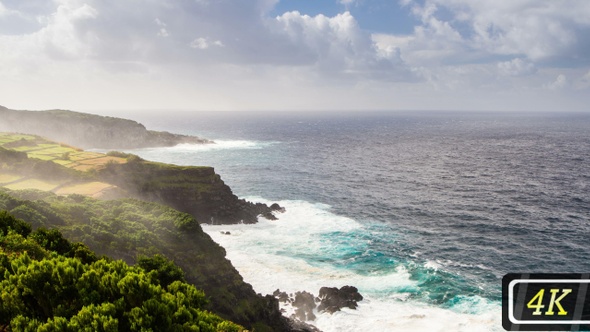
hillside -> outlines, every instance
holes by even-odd
[[[214,143],[208,140],[193,136],[181,135],[164,132],[148,130],[141,124],[131,120],[63,110],[33,111],[27,111],[13,110],[0,106],[0,131],[25,133],[42,136],[58,142],[62,142],[84,148],[121,149],[167,146],[172,146],[183,143],[199,144]]]
[[[273,211],[280,210],[278,206],[269,207],[263,204],[255,204],[238,198],[211,167],[181,166],[145,161],[134,155],[115,152],[105,154],[89,152],[32,135],[0,133],[0,186],[10,189],[38,189],[62,195],[75,193],[97,198],[110,199],[128,197],[161,203],[192,215],[201,222],[221,224],[244,223],[256,223],[259,214],[274,220]]]
[[[34,229],[43,228],[57,228],[71,241],[82,242],[98,254],[122,260],[129,264],[136,264],[139,257],[160,254],[173,261],[183,270],[187,282],[204,291],[210,302],[205,308],[214,312],[227,319],[248,327],[258,326],[257,330],[290,331],[289,322],[280,314],[277,300],[270,296],[263,297],[255,293],[251,285],[245,283],[237,271],[225,257],[225,250],[212,240],[201,228],[197,221],[189,215],[158,204],[129,199],[103,201],[76,195],[65,197],[46,192],[33,190],[19,191],[0,190],[0,211],[4,210],[31,223]]]
[[[182,271],[172,262],[161,255],[141,257],[135,266],[130,266],[125,262],[103,257],[99,258],[82,243],[72,243],[64,238],[60,231],[41,228],[33,232],[30,224],[0,210],[0,321],[0,330],[7,331],[165,331],[220,331],[233,332],[244,331],[242,327],[206,311],[208,301],[204,293],[186,282]],[[7,204],[7,196],[1,195],[0,201]]]
[[[200,227],[199,222],[228,223],[254,223],[260,215],[276,220],[273,212],[282,209],[277,205],[256,204],[237,198],[212,167],[187,167],[146,161],[134,155],[117,152],[105,154],[90,152],[30,134],[0,133],[0,188],[0,214],[3,209],[31,223],[34,229],[57,228],[70,240],[83,242],[98,254],[122,260],[127,264],[140,264],[143,258],[159,255],[175,262],[184,272],[185,281],[206,292],[208,303],[203,308],[210,310],[221,317],[256,331],[318,331],[313,327],[291,321],[281,315],[277,301],[273,296],[256,294],[251,285],[245,283],[237,271],[225,257],[225,250],[213,241]],[[40,320],[18,320],[19,327],[39,327]]]

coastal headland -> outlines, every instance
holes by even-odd
[[[110,118],[66,111],[28,112],[0,108],[0,130],[9,130],[0,135],[0,209],[31,224],[34,229],[59,229],[68,240],[83,242],[97,254],[135,264],[142,257],[160,254],[171,260],[184,271],[187,282],[204,291],[208,300],[207,309],[224,318],[255,331],[314,331],[313,327],[291,321],[281,315],[277,299],[270,295],[264,296],[257,294],[225,257],[225,250],[213,241],[200,227],[200,223],[228,224],[233,223],[255,223],[260,216],[272,219],[283,209],[279,206],[248,202],[235,196],[211,166],[180,166],[146,161],[135,155],[115,152],[105,154],[86,151],[73,145],[78,144],[87,148],[112,148],[121,140],[127,144],[122,147],[169,146],[180,143],[203,144],[215,144],[209,140],[174,134],[148,131],[141,125],[129,120]]]

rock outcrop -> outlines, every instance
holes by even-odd
[[[312,310],[317,307],[316,306],[314,295],[308,292],[304,291],[302,292],[296,292],[294,302],[293,300],[292,304],[295,308],[295,318],[296,318],[302,321],[310,321],[315,320],[316,317]]]
[[[339,289],[335,287],[322,287],[319,291],[319,296],[317,297],[310,293],[305,291],[295,293],[294,295],[283,292],[278,289],[273,292],[273,296],[280,302],[293,307],[294,313],[290,318],[300,321],[313,321],[316,317],[314,310],[318,313],[327,312],[331,314],[344,308],[356,309],[358,306],[358,302],[363,300],[363,296],[359,293],[357,288],[353,286],[344,286]]]
[[[322,287],[319,292],[320,303],[317,308],[319,312],[325,311],[331,313],[338,311],[343,308],[357,309],[358,305],[357,302],[363,300],[363,296],[359,293],[357,288],[353,286],[344,286],[339,289],[335,287]]]
[[[277,204],[272,208],[263,203],[253,203],[237,197],[215,172],[212,167],[180,166],[144,161],[134,156],[126,164],[110,164],[98,173],[99,180],[117,185],[139,199],[165,204],[178,210],[193,215],[200,223],[217,224],[256,223],[259,215],[271,220],[276,220],[273,211],[280,212],[285,210]]]

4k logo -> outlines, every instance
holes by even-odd
[[[588,289],[590,282],[590,274],[508,274],[503,279],[503,327],[509,331],[567,330],[590,329],[590,293]]]
[[[549,306],[547,311],[545,311],[545,315],[554,315],[555,313],[553,310],[555,304],[559,309],[558,315],[567,315],[567,313],[561,305],[560,302],[563,298],[572,292],[572,289],[563,289],[560,297],[556,299],[557,294],[560,292],[560,289],[550,289],[551,296]],[[536,310],[531,315],[542,315],[542,309],[546,307],[543,305],[545,289],[543,287],[527,304],[527,308]]]

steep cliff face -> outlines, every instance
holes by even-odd
[[[164,146],[172,146],[182,143],[202,144],[212,142],[205,139],[192,136],[174,134],[167,132],[161,132],[148,130],[141,124],[132,120],[61,110],[37,111],[21,111],[11,110],[0,106],[0,131],[19,132],[38,135],[54,140],[84,148],[125,149]]]
[[[130,158],[126,164],[110,164],[98,173],[99,180],[114,184],[140,199],[164,204],[195,216],[200,223],[220,224],[251,223],[257,222],[257,217],[261,215],[269,219],[275,219],[272,209],[264,204],[255,204],[238,198],[216,173],[212,167],[194,167],[180,166],[144,161],[137,158]]]

